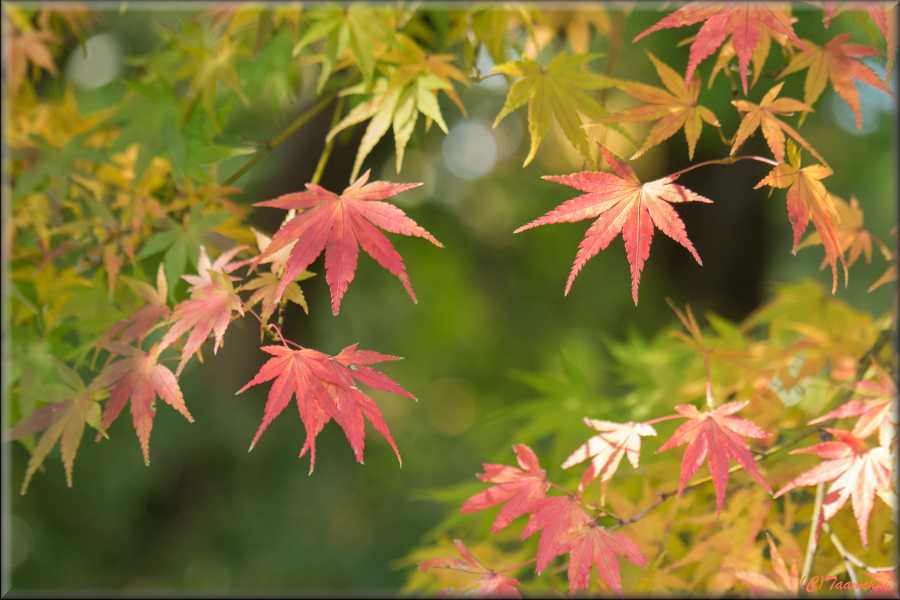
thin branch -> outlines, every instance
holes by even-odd
[[[872,566],[866,563],[849,551],[846,548],[827,522],[823,523],[823,529],[829,536],[836,549],[843,559],[848,562],[857,567],[873,573],[893,571],[896,567],[892,566],[878,567]]]
[[[239,179],[259,162],[288,139],[293,134],[305,125],[319,113],[327,107],[336,96],[334,92],[323,96],[315,103],[301,114],[286,128],[276,136],[267,142],[251,156],[249,160],[223,182],[222,186],[228,186]]]
[[[316,184],[319,182],[330,157],[336,137],[333,137],[327,141],[319,160],[310,183]],[[343,111],[344,97],[339,97],[336,103],[329,130],[331,130],[336,126],[340,119]]]
[[[688,172],[704,166],[714,165],[718,164],[727,165],[733,164],[741,160],[753,160],[774,166],[778,166],[778,162],[774,160],[759,156],[753,155],[745,155],[741,156],[733,156],[720,159],[716,159],[705,161],[691,165],[681,170],[671,174],[669,177],[676,178]]]
[[[823,528],[829,535],[831,540],[841,557],[844,563],[845,569],[853,585],[852,586],[856,598],[861,598],[861,591],[853,564],[864,568],[866,568],[865,564],[849,552],[843,545],[839,539],[827,523],[823,523]]]
[[[824,483],[819,483],[816,488],[816,492],[809,535],[800,581],[808,581],[811,572],[818,543],[818,525],[821,518],[821,514],[825,492]]]

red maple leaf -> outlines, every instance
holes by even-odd
[[[358,462],[363,463],[365,439],[365,417],[387,441],[402,464],[399,451],[377,404],[356,386],[356,382],[415,400],[414,396],[386,375],[368,366],[380,362],[400,360],[399,357],[358,349],[355,344],[345,348],[333,357],[312,349],[305,348],[293,349],[286,346],[262,346],[262,350],[272,356],[260,369],[253,379],[237,392],[237,395],[256,385],[273,380],[265,407],[262,421],[250,445],[251,451],[272,420],[280,415],[294,396],[306,433],[306,440],[300,453],[301,457],[310,452],[310,473],[314,470],[316,452],[315,439],[329,421],[333,418],[343,430]]]
[[[216,354],[223,341],[224,334],[231,320],[234,310],[243,315],[243,305],[232,284],[235,279],[226,273],[238,264],[229,262],[243,246],[236,247],[220,255],[215,262],[211,262],[202,245],[197,267],[199,275],[186,275],[182,277],[191,284],[190,298],[176,305],[172,314],[173,324],[160,341],[160,351],[168,347],[185,333],[191,331],[183,348],[176,375],[179,375],[192,355],[198,352],[203,343],[212,332],[215,339],[213,353]]]
[[[703,22],[690,48],[689,60],[684,80],[689,82],[698,65],[717,50],[729,36],[738,60],[743,92],[747,94],[748,68],[755,49],[765,37],[764,33],[785,35],[793,41],[798,39],[793,30],[791,22],[774,6],[753,2],[739,2],[716,4],[701,2],[691,2],[668,15],[636,36],[633,41],[638,41],[651,33],[665,29],[680,28]]]
[[[818,465],[793,479],[775,494],[776,498],[797,487],[817,485],[828,481],[832,482],[825,496],[822,506],[822,521],[828,521],[845,504],[848,498],[852,499],[852,505],[863,545],[867,545],[867,525],[877,494],[890,506],[895,496],[892,473],[893,459],[889,448],[884,445],[869,449],[863,440],[848,431],[833,429],[825,429],[836,439],[793,451],[790,454],[811,454],[825,460]]]
[[[570,593],[589,588],[591,569],[595,565],[601,578],[614,591],[621,592],[622,588],[618,556],[623,556],[633,563],[642,567],[646,566],[646,559],[635,543],[623,534],[609,531],[595,524],[591,518],[584,510],[576,498],[568,496],[547,497],[536,507],[521,535],[523,540],[541,530],[536,561],[536,573],[541,574],[555,557],[569,553],[568,576]]]
[[[577,448],[561,465],[564,470],[590,459],[591,464],[585,472],[579,489],[583,489],[593,478],[600,477],[604,496],[607,483],[613,476],[617,470],[622,458],[627,455],[629,461],[636,470],[639,465],[639,458],[642,436],[655,436],[656,432],[652,426],[643,423],[629,422],[624,424],[585,418],[584,423],[599,433]]]
[[[729,474],[728,461],[735,460],[761,485],[771,493],[771,488],[761,475],[754,458],[741,436],[760,439],[770,435],[748,420],[732,416],[747,405],[749,401],[738,401],[724,404],[713,410],[701,412],[692,405],[677,405],[675,409],[677,413],[688,420],[677,428],[669,440],[656,452],[662,452],[684,444],[688,444],[682,460],[678,491],[680,497],[685,487],[707,457],[716,495],[716,513],[720,512],[724,502]]]
[[[517,444],[513,447],[520,469],[512,466],[497,464],[483,463],[484,472],[477,476],[481,480],[495,485],[467,500],[461,508],[461,513],[473,513],[506,502],[493,523],[492,532],[495,533],[504,528],[517,518],[532,511],[536,504],[543,500],[550,485],[546,478],[546,472],[540,468],[537,456],[527,445]]]
[[[588,229],[580,245],[564,291],[567,296],[575,279],[585,264],[621,233],[631,271],[633,303],[638,304],[638,288],[642,269],[649,255],[654,229],[657,228],[687,249],[698,263],[702,265],[702,261],[687,235],[684,223],[669,203],[694,202],[712,203],[712,201],[682,186],[675,184],[678,174],[672,175],[645,183],[640,182],[630,165],[619,160],[604,147],[600,146],[606,161],[615,172],[584,171],[560,176],[546,176],[542,178],[575,188],[586,193],[564,202],[541,217],[515,230],[516,233],[547,224],[582,221],[591,218],[597,218]]]
[[[357,265],[359,246],[384,268],[400,279],[411,299],[416,300],[402,257],[378,228],[393,233],[424,238],[439,247],[443,247],[440,242],[397,207],[382,201],[405,191],[419,187],[421,183],[402,184],[379,181],[367,183],[370,171],[366,172],[339,195],[314,184],[306,184],[307,191],[288,194],[254,205],[302,211],[278,230],[267,247],[254,262],[269,262],[282,248],[295,242],[280,282],[275,301],[279,300],[286,287],[299,275],[324,251],[326,278],[331,294],[333,314],[338,315],[342,299],[354,277]]]
[[[521,594],[517,588],[519,581],[502,573],[486,567],[469,551],[462,540],[457,539],[453,541],[460,558],[450,557],[441,557],[425,560],[419,564],[419,569],[424,572],[434,568],[457,570],[478,575],[477,583],[465,591],[465,595],[473,594],[478,596],[495,597],[520,598]],[[442,592],[449,594],[455,590],[449,589]]]
[[[889,74],[892,70],[896,54],[897,38],[896,16],[893,12],[896,8],[896,3],[890,2],[864,2],[856,1],[843,3],[830,1],[824,1],[823,5],[824,11],[823,23],[826,28],[830,26],[832,19],[842,12],[850,10],[864,10],[882,35],[886,43],[886,55],[887,61],[886,70]]]
[[[99,374],[92,386],[109,387],[109,398],[102,414],[101,427],[104,431],[116,420],[127,403],[129,403],[134,428],[140,444],[145,464],[149,464],[149,442],[155,416],[155,401],[157,396],[183,415],[189,422],[193,422],[193,418],[186,406],[176,377],[169,368],[157,362],[162,348],[158,344],[148,354],[139,349],[121,344],[109,343],[104,347],[111,352],[125,357],[110,364]]]

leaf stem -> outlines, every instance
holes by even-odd
[[[759,156],[753,155],[745,155],[741,156],[733,156],[720,159],[716,159],[705,161],[691,165],[668,176],[674,179],[688,172],[704,166],[720,164],[727,165],[733,164],[741,160],[753,160],[774,166],[778,166],[778,162],[774,160]]]
[[[317,165],[314,173],[310,182],[314,184],[318,184],[329,160],[334,145],[335,137],[331,137],[326,143]],[[344,104],[344,97],[339,97],[337,100],[331,122],[329,127],[329,131],[333,129],[340,120]]]
[[[336,93],[333,92],[320,97],[318,101],[300,114],[292,123],[276,136],[267,142],[258,150],[236,171],[223,182],[222,186],[229,186],[239,179],[259,162],[288,139],[293,134],[305,125],[329,105],[332,100],[336,97]]]

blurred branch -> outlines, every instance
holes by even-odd
[[[248,161],[223,182],[222,186],[229,186],[239,179],[270,153],[282,144],[292,135],[310,121],[319,113],[327,107],[337,95],[335,91],[320,97],[318,101],[302,113],[286,128],[273,138],[265,143],[257,152],[252,155]]]

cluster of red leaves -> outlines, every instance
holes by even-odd
[[[477,512],[505,502],[491,529],[496,533],[521,516],[529,515],[529,519],[520,536],[522,540],[540,532],[536,562],[536,574],[542,573],[557,556],[569,554],[568,575],[570,593],[589,587],[591,570],[595,565],[600,576],[610,589],[621,593],[622,588],[618,556],[622,556],[638,566],[646,566],[646,560],[636,544],[623,534],[605,529],[595,522],[582,505],[578,496],[547,496],[550,485],[534,451],[522,443],[513,447],[520,468],[498,464],[484,464],[484,472],[477,477],[493,486],[464,502],[461,509],[463,513]]]
[[[281,414],[294,396],[306,433],[306,439],[299,456],[310,453],[310,473],[314,470],[316,454],[315,439],[329,421],[333,418],[343,430],[358,462],[362,463],[365,440],[365,417],[388,442],[401,463],[400,453],[377,404],[357,387],[356,383],[416,400],[414,396],[390,378],[369,365],[401,358],[358,349],[355,344],[346,348],[333,357],[312,349],[304,348],[293,349],[287,346],[262,346],[262,350],[272,356],[260,369],[254,378],[239,390],[238,394],[253,386],[274,380],[269,392],[262,421],[251,443],[251,451],[271,421]]]

